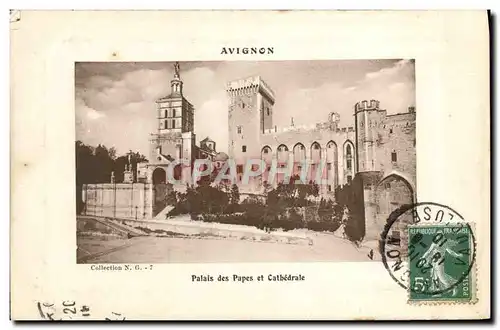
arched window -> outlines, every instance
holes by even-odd
[[[313,142],[311,146],[311,160],[314,162],[319,162],[319,161],[321,158],[321,148],[318,142]]]
[[[176,119],[172,120],[172,128],[175,129],[175,120]],[[175,115],[175,111],[174,109],[174,113]]]
[[[264,146],[261,152],[261,159],[266,163],[271,163],[272,161],[272,151],[270,147],[268,146]]]
[[[350,171],[354,170],[353,169],[353,149],[352,142],[348,141],[346,141],[345,146],[345,157],[346,161],[345,165],[347,170]]]
[[[279,145],[277,151],[277,159],[279,163],[288,161],[288,147],[285,145]]]
[[[293,153],[294,161],[295,163],[302,162],[306,157],[304,144],[298,143],[293,147]]]

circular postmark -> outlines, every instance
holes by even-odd
[[[424,202],[411,205],[404,205],[391,213],[381,234],[380,246],[379,246],[383,264],[395,282],[410,292],[410,299],[421,300],[431,297],[440,297],[447,299],[470,298],[470,274],[475,258],[475,238],[471,227],[460,214],[448,206],[431,202]]]

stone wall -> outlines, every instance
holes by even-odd
[[[135,219],[151,219],[153,215],[154,192],[152,184],[139,183],[123,184],[112,184],[107,183],[103,184],[84,184],[82,188],[82,200],[84,204],[82,215],[88,215],[104,217]]]

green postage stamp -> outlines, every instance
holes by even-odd
[[[409,226],[408,231],[408,259],[410,270],[409,274],[410,296],[410,301],[442,301],[469,302],[473,300],[474,291],[471,271],[473,262],[473,242],[471,228],[467,225],[454,223],[453,225]]]
[[[400,286],[407,291],[410,303],[476,303],[475,265],[476,251],[475,238],[473,230],[469,223],[457,212],[445,205],[430,202],[406,205],[392,212],[381,235],[380,248],[383,263],[393,280]]]

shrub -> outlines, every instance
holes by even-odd
[[[311,221],[307,223],[307,228],[314,231],[322,231],[335,232],[340,227],[341,223],[338,221]]]

